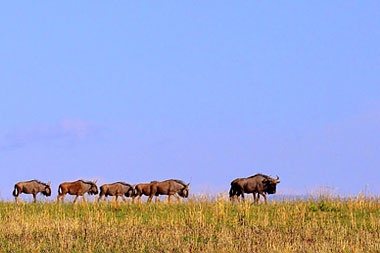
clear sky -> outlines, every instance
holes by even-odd
[[[306,193],[318,187],[328,187],[346,194],[355,194],[365,189],[379,195],[380,165],[380,1],[303,1],[98,1],[12,1],[0,2],[0,193],[2,198],[10,198],[15,181],[35,179],[52,182],[54,195],[60,182],[79,179],[98,179],[100,184],[121,180],[134,183],[175,178],[191,181],[193,191],[224,191],[234,178],[249,176],[258,172],[280,176],[281,180],[278,190],[285,193]]]

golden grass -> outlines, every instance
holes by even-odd
[[[375,198],[368,198],[358,197],[341,200],[337,199],[315,200],[274,201],[268,204],[255,205],[248,202],[232,204],[222,197],[210,202],[205,198],[192,199],[182,204],[120,204],[116,206],[112,204],[57,204],[53,203],[19,204],[8,202],[0,202],[0,250],[16,252],[23,251],[39,252],[43,251],[106,252],[205,252],[332,252],[380,252],[380,201]]]

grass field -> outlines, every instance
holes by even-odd
[[[380,252],[380,202],[378,198],[359,197],[343,199],[278,200],[267,204],[254,205],[248,202],[231,204],[223,197],[209,202],[206,198],[192,199],[182,204],[118,204],[70,204],[40,203],[16,204],[9,202],[0,202],[0,250],[13,252],[26,251],[38,252],[43,251],[68,251],[81,252],[85,251],[106,252],[194,252],[204,251],[217,252],[309,252]]]

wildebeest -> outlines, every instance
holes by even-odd
[[[51,196],[51,193],[50,182],[46,184],[37,180],[30,180],[32,181],[20,182],[19,182],[14,186],[13,195],[15,198],[15,202],[17,202],[18,198],[21,193],[29,194],[33,194],[33,198],[35,203],[37,201],[37,197],[36,199],[37,194],[41,192],[43,195],[47,196]]]
[[[157,181],[151,183],[151,190],[149,198],[152,199],[154,195],[155,197],[156,195],[156,202],[158,202],[158,196],[161,195],[168,195],[168,201],[170,204],[171,200],[171,196],[175,196],[178,201],[181,201],[180,196],[183,198],[187,198],[189,193],[189,187],[190,183],[186,185],[183,181],[176,179],[169,179],[171,180],[166,180],[161,182],[157,182]]]
[[[154,183],[158,181],[153,181],[150,183],[145,183],[137,184],[135,187],[135,192],[134,197],[138,197],[137,202],[139,203],[142,195],[148,196],[148,202],[151,202],[152,198],[150,197],[151,193],[151,187],[152,183]]]
[[[98,189],[96,184],[96,180],[95,182],[89,181],[78,180],[74,182],[65,182],[60,184],[58,190],[57,203],[59,203],[60,198],[62,199],[62,203],[64,202],[64,198],[67,193],[71,195],[76,195],[74,202],[75,204],[79,196],[83,196],[82,197],[84,203],[86,201],[84,197],[85,193],[87,193],[91,195],[94,194],[94,195],[98,194]]]
[[[109,184],[105,184],[100,187],[100,191],[98,201],[99,202],[102,198],[105,195],[104,200],[106,200],[108,196],[114,196],[114,199],[117,203],[118,196],[122,197],[123,201],[125,202],[127,201],[125,197],[132,197],[134,200],[135,192],[134,186],[124,182],[115,182],[117,183]]]
[[[276,187],[278,183],[280,183],[278,176],[274,179],[266,175],[261,174],[257,174],[246,178],[237,178],[231,182],[231,187],[229,192],[230,200],[233,202],[236,196],[240,202],[239,195],[244,201],[244,193],[252,193],[254,198],[254,202],[258,202],[260,195],[264,197],[265,203],[267,203],[266,193],[271,194],[276,194]]]

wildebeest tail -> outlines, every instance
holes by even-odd
[[[136,186],[135,185],[133,192],[135,197],[136,195],[137,197],[138,191],[138,190]]]
[[[61,185],[59,185],[58,189],[58,193],[59,195],[63,193],[62,192]]]
[[[14,187],[13,194],[12,192],[13,196],[15,196],[16,197],[18,193],[18,189],[16,185]]]
[[[231,184],[231,187],[229,191],[229,196],[230,198],[234,196],[235,194],[235,192],[233,187]]]
[[[99,196],[101,196],[105,195],[105,191],[106,192],[103,187],[103,186],[100,187]]]

